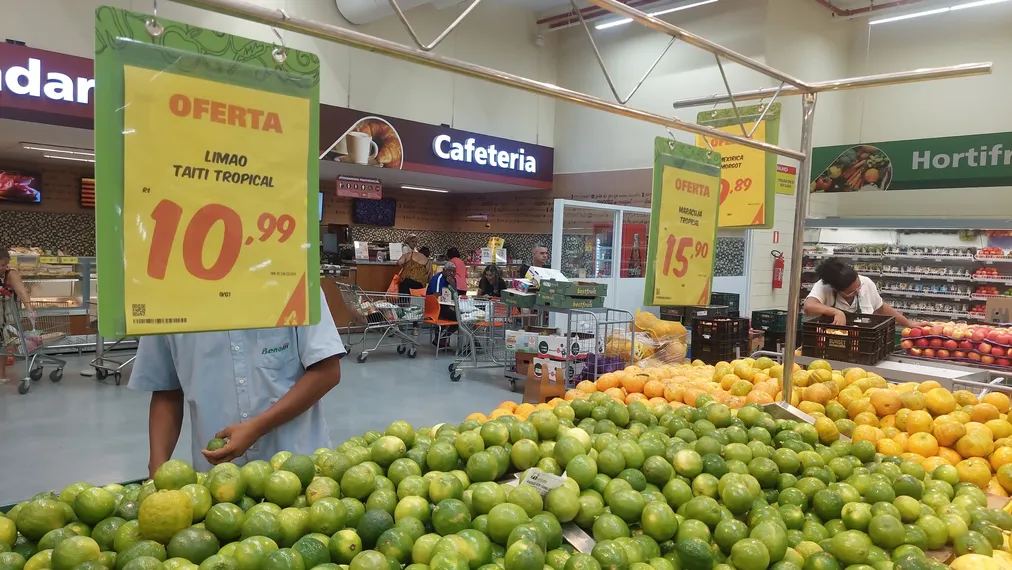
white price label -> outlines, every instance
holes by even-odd
[[[562,477],[551,474],[536,468],[532,468],[527,471],[526,476],[521,480],[520,484],[526,484],[533,487],[544,497],[551,490],[563,485],[566,479]]]

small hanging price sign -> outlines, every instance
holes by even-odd
[[[649,240],[647,278],[644,303],[648,305],[704,305],[709,303],[714,263],[714,243],[716,239],[718,202],[721,185],[721,158],[718,153],[685,144],[659,136],[655,141],[654,177],[651,219],[651,235],[658,238]]]
[[[318,58],[289,49],[280,59],[270,45],[230,35],[223,43],[219,34],[160,19],[167,38],[185,32],[196,53],[159,45],[145,32],[144,17],[113,8],[101,8],[96,15],[97,37],[117,39],[97,47],[96,86],[98,255],[104,268],[99,281],[104,295],[99,325],[103,335],[118,336],[306,325],[318,321],[320,312],[317,206],[318,167],[317,150]],[[229,46],[219,57],[208,56],[203,41]],[[316,62],[306,74],[290,69],[294,65]],[[141,22],[140,30],[123,27],[123,22]],[[119,42],[119,35],[132,33],[135,41]]]

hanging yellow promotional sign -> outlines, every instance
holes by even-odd
[[[773,203],[777,186],[777,168],[776,155],[727,141],[696,136],[696,146],[717,152],[722,156],[721,190],[718,223],[720,228],[772,228],[774,210]],[[780,104],[775,102],[763,116],[764,106],[739,107],[737,115],[733,109],[721,109],[699,113],[696,122],[731,134],[742,135],[742,126],[737,119],[739,114],[744,124],[745,133],[752,133],[752,139],[777,144],[779,132]]]

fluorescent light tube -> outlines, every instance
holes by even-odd
[[[433,188],[421,187],[409,185],[401,185],[400,188],[404,189],[422,191],[440,193],[448,193],[449,191],[445,189],[437,189]]]
[[[951,9],[952,11],[959,10],[1000,3],[1004,2],[1009,0],[980,0],[976,1],[952,6]]]
[[[899,21],[926,16],[935,15],[949,12],[1001,3],[1009,0],[977,0],[975,1],[953,5],[949,7],[934,9],[875,20],[869,21],[869,25],[874,25]]]
[[[83,162],[94,163],[95,159],[81,158],[66,156],[44,155],[44,158],[53,159],[66,160]]]
[[[26,150],[67,154],[89,156],[94,156],[94,152],[86,149],[79,149],[71,147],[66,147],[62,148],[42,146],[36,146],[31,143],[21,143],[22,148]]]
[[[655,17],[700,6],[717,2],[719,0],[704,0],[694,3],[674,7],[650,13],[647,14]],[[633,20],[626,18],[604,23],[595,25],[595,29],[600,30],[630,23]]]

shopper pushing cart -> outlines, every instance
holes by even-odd
[[[60,303],[46,302],[32,302],[24,303],[11,296],[1,296],[0,301],[3,327],[0,336],[0,357],[5,363],[8,357],[24,361],[24,376],[20,379],[19,393],[24,394],[28,392],[32,382],[37,381],[41,378],[44,370],[43,363],[48,362],[57,366],[50,373],[50,381],[59,382],[62,378],[65,361],[46,353],[46,348],[66,337],[69,332],[69,315],[59,313],[63,307]]]
[[[358,363],[365,362],[369,354],[386,345],[395,345],[397,353],[415,359],[418,344],[417,339],[412,333],[419,327],[423,319],[423,298],[412,295],[400,295],[383,292],[366,292],[355,286],[337,283],[346,307],[351,318],[348,327],[349,343],[345,346],[350,350],[357,344],[364,343],[370,331],[382,333],[371,348],[363,348],[357,358]],[[361,328],[361,336],[356,342],[351,328]]]

